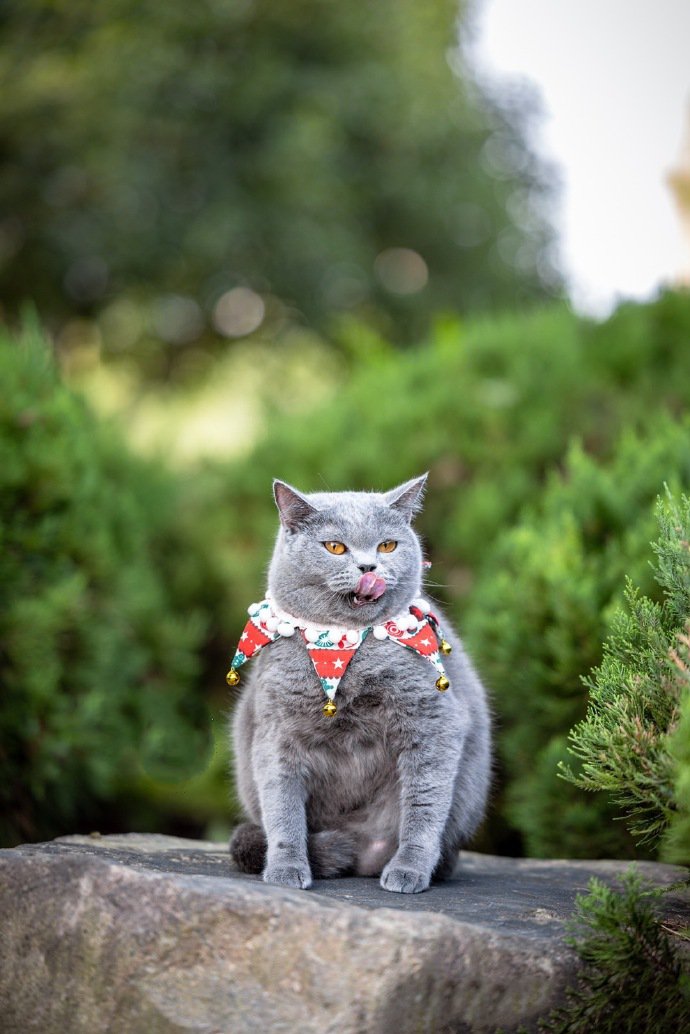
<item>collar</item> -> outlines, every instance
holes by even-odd
[[[245,626],[226,678],[229,685],[235,687],[240,681],[239,668],[263,648],[281,638],[287,638],[299,634],[304,643],[327,699],[322,710],[327,717],[332,717],[337,710],[334,698],[341,680],[352,658],[370,633],[377,641],[390,640],[414,652],[429,662],[437,670],[436,689],[446,691],[450,685],[441,657],[451,652],[451,647],[445,639],[427,601],[422,598],[414,600],[407,610],[382,624],[356,629],[349,629],[339,626],[320,627],[284,612],[268,597],[248,608],[249,619]]]

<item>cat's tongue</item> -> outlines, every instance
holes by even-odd
[[[377,600],[382,596],[386,589],[386,584],[385,579],[371,572],[367,572],[361,576],[354,591],[354,601],[356,605],[362,605]]]

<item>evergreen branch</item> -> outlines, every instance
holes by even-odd
[[[649,899],[661,894],[655,887],[651,894],[633,869],[624,874],[622,892],[616,892],[595,878],[590,881],[588,894],[576,898],[576,915],[570,926],[571,934],[569,941],[583,964],[577,985],[566,992],[566,1004],[540,1023],[540,1030],[547,1034],[664,1034],[668,1031],[686,1029],[690,1021],[690,976],[668,934],[672,932],[657,919]]]
[[[665,594],[662,604],[647,599],[628,581],[625,594],[627,609],[615,615],[601,665],[583,680],[590,692],[586,717],[570,730],[567,750],[579,763],[577,768],[561,763],[558,775],[586,791],[606,791],[623,811],[630,831],[642,843],[656,843],[665,832],[677,812],[677,763],[668,744],[679,724],[683,702],[690,689],[690,637],[687,624],[690,614],[690,499],[684,496],[678,504],[668,495],[665,503],[659,500],[656,511],[661,534],[653,547],[656,559],[656,577]]]

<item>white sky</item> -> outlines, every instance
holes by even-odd
[[[562,186],[558,215],[562,263],[577,307],[604,314],[619,297],[647,297],[662,283],[674,279],[684,262],[682,233],[664,176],[678,163],[690,98],[690,0],[484,0],[478,11],[475,56],[480,68],[494,75],[527,78],[538,87],[545,112],[535,139],[536,148],[559,168]]]

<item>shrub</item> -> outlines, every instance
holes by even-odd
[[[508,799],[498,798],[498,819],[484,847],[519,851],[518,834],[531,852],[626,854],[633,846],[606,803],[555,779],[556,764],[566,756],[566,732],[584,715],[585,699],[579,676],[601,661],[601,644],[626,571],[647,591],[653,591],[645,550],[654,528],[650,504],[665,480],[680,486],[687,477],[683,430],[659,422],[660,411],[674,412],[690,403],[690,296],[668,293],[649,305],[626,305],[602,325],[579,319],[564,304],[519,317],[440,321],[427,342],[401,353],[363,329],[349,328],[350,372],[337,384],[324,377],[324,398],[303,416],[282,407],[268,419],[265,435],[249,454],[231,463],[213,463],[176,476],[129,456],[112,428],[103,427],[33,359],[18,360],[10,377],[10,343],[2,347],[9,380],[2,405],[4,452],[12,455],[1,475],[3,523],[17,509],[16,546],[3,560],[20,597],[33,579],[54,626],[42,640],[51,698],[85,700],[116,715],[121,740],[145,755],[141,692],[151,670],[170,674],[174,688],[164,697],[175,711],[177,697],[198,702],[201,682],[224,695],[223,664],[244,621],[246,604],[263,592],[266,565],[277,525],[269,484],[278,475],[306,490],[387,487],[430,467],[430,492],[419,525],[434,563],[429,588],[460,622],[496,695],[499,749],[513,786]],[[84,746],[80,788],[99,785],[90,773],[101,765],[111,774],[93,798],[114,800],[116,767],[95,732]],[[220,791],[223,762],[218,751],[207,784],[186,788],[206,818],[228,813]],[[45,463],[63,466],[62,495],[41,517],[41,495],[54,480],[26,466],[31,449],[45,450]],[[44,681],[28,661],[30,649],[16,645],[10,665],[23,694],[39,694]],[[17,739],[6,770],[26,771],[28,750],[48,750],[35,729]],[[136,783],[139,805],[142,793],[169,808],[170,793],[149,777]],[[115,653],[122,664],[102,702],[94,693]],[[69,550],[48,537],[52,526],[75,529]],[[76,650],[83,685],[67,687],[67,673],[76,666],[68,650]],[[48,418],[32,400],[35,395],[50,414],[53,430],[39,438]],[[574,436],[582,443],[570,450],[565,476],[557,474]],[[17,463],[19,489],[3,483]],[[616,445],[623,427],[631,424],[627,447]],[[20,565],[17,549],[42,559]],[[36,623],[25,614],[18,640]],[[6,649],[0,661],[9,678],[10,656]]]
[[[656,507],[661,533],[654,547],[657,558],[656,577],[664,595],[661,603],[647,598],[629,583],[626,593],[627,609],[616,614],[605,648],[603,662],[585,682],[590,691],[586,717],[574,727],[569,736],[571,754],[581,763],[575,772],[563,765],[563,772],[572,783],[586,790],[605,791],[625,814],[631,832],[639,839],[656,844],[676,815],[679,819],[673,835],[673,852],[681,861],[690,862],[690,837],[684,840],[680,828],[687,830],[690,816],[683,794],[690,772],[684,753],[688,746],[678,739],[675,759],[669,747],[669,734],[676,734],[682,706],[687,709],[686,697],[690,694],[688,659],[690,608],[690,498],[684,496],[679,503],[670,498]],[[682,799],[675,798],[676,780]]]
[[[493,690],[500,719],[500,754],[507,786],[502,803],[507,817],[523,836],[528,854],[563,854],[583,857],[632,854],[634,845],[621,826],[611,821],[618,812],[605,798],[576,790],[557,778],[557,763],[566,759],[566,732],[584,716],[587,696],[581,678],[601,660],[602,645],[616,607],[621,603],[625,574],[629,573],[644,591],[655,594],[648,542],[654,537],[654,501],[665,479],[674,486],[690,484],[690,458],[687,423],[676,424],[667,418],[649,435],[626,433],[608,463],[596,462],[577,445],[571,448],[563,472],[551,475],[544,493],[526,510],[521,520],[496,540],[492,557],[484,567],[465,621],[469,642]]]
[[[0,839],[6,844],[97,825],[107,813],[110,825],[117,821],[116,804],[132,794],[133,782],[142,767],[154,775],[179,778],[206,763],[208,726],[205,708],[195,688],[199,677],[198,651],[204,640],[205,617],[193,600],[203,567],[181,530],[179,494],[174,482],[159,466],[132,457],[113,428],[98,423],[87,407],[61,384],[48,350],[37,331],[28,329],[19,342],[0,336],[0,596]]]
[[[672,760],[673,770],[673,796],[676,806],[662,844],[662,854],[668,861],[688,863],[690,855],[690,648],[686,637],[679,648],[680,672],[679,677],[682,681],[682,688],[679,719],[675,730],[671,730],[667,742],[667,747]]]
[[[571,941],[582,964],[577,987],[569,989],[566,1005],[552,1014],[539,1028],[546,1034],[664,1034],[669,1031],[684,1031],[690,1023],[690,973],[677,946],[660,924],[652,904],[657,891],[646,891],[639,876],[632,871],[624,876],[622,892],[617,892],[595,879],[590,882],[589,893],[578,897]]]

